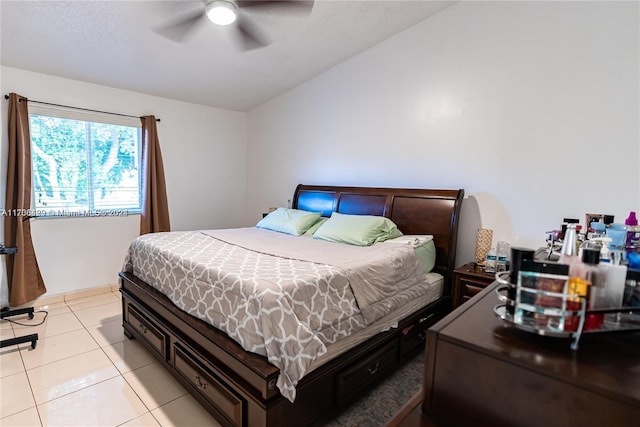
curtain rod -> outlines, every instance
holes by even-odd
[[[52,106],[68,108],[85,111],[101,113],[106,114],[126,117],[135,118],[141,118],[138,116],[128,115],[126,114],[109,112],[105,111],[91,109],[71,106],[41,101],[33,100],[26,98],[30,102],[40,104]],[[5,94],[4,98],[9,100],[9,95]],[[160,122],[160,118],[156,118],[156,122]]]

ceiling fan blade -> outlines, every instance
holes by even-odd
[[[160,27],[153,30],[155,32],[167,38],[177,42],[184,42],[193,32],[198,26],[200,24],[206,20],[206,15],[203,9],[198,9],[183,15],[182,17],[175,19]]]
[[[310,13],[314,4],[314,0],[237,0],[236,3],[239,8],[266,9],[272,10],[276,9],[280,11],[286,11],[302,13]]]
[[[238,18],[235,25],[236,33],[241,49],[246,50],[251,50],[269,45],[271,42],[261,29],[254,23],[246,17],[238,16]]]

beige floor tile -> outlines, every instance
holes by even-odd
[[[125,340],[126,338],[123,331],[122,319],[119,319],[103,323],[86,328],[87,330],[97,342],[100,347],[108,346]]]
[[[34,407],[18,413],[1,419],[0,424],[3,427],[40,427],[41,425],[39,415],[36,408]]]
[[[98,295],[82,298],[66,301],[66,304],[74,311],[84,310],[90,308],[102,305],[114,303],[121,301],[114,293],[110,292],[106,292]]]
[[[35,368],[27,371],[36,404],[40,404],[93,385],[108,379],[119,376],[119,372],[100,348],[95,350]]]
[[[147,413],[137,418],[119,426],[120,427],[159,427],[160,425],[156,419],[155,419],[151,413]]]
[[[31,327],[12,325],[6,321],[0,321],[0,335],[2,339],[34,333],[40,334],[36,349],[31,349],[30,343],[0,349],[0,425],[9,427],[78,426],[104,427],[123,426],[133,427],[142,426],[215,426],[219,425],[156,360],[138,341],[126,339],[123,332],[121,296],[116,287],[115,292],[108,292],[67,301],[48,299],[32,306],[37,310],[47,310],[48,316],[44,325]],[[42,318],[36,312],[34,320],[22,315],[14,318],[22,323],[38,323]]]
[[[101,324],[102,323],[116,320],[122,318],[122,305],[120,301],[115,298],[112,298],[113,302],[79,310],[75,310],[73,306],[71,307],[75,314],[84,326],[88,327]]]
[[[159,363],[156,362],[123,374],[123,376],[141,399],[147,408],[154,409],[167,403],[187,393],[180,383],[174,379],[168,371],[162,367]]]
[[[29,343],[21,344],[20,349],[25,366],[27,370],[31,369],[90,351],[99,348],[96,342],[86,330],[82,329],[49,337],[39,339],[36,348],[32,350]]]
[[[43,315],[39,313],[35,315],[33,319],[23,319],[19,322],[23,324],[21,325],[14,324],[13,326],[14,332],[17,336],[36,333],[38,334],[39,338],[49,337],[76,330],[83,329],[83,326],[72,312],[68,312],[54,316],[47,316],[45,320]],[[36,326],[23,326],[25,325],[38,325]],[[44,321],[44,323],[38,324]]]
[[[13,415],[35,406],[35,403],[32,395],[27,376],[25,372],[21,372],[10,376],[4,377],[0,379],[0,413],[2,417]]]
[[[11,323],[7,320],[3,319],[1,320],[0,321],[0,330],[11,329],[12,329]]]
[[[2,340],[11,338],[15,337],[15,335],[11,326],[8,327],[10,328],[6,328],[0,329],[0,339],[2,339]]]
[[[116,426],[137,418],[147,412],[147,409],[131,388],[122,377],[119,376],[37,406],[44,426],[88,426],[92,427],[105,426]]]
[[[0,349],[0,377],[4,377],[26,371],[21,357],[20,352],[17,346],[11,346]]]
[[[153,415],[159,422],[162,427],[184,427],[189,426],[198,427],[202,426],[213,427],[219,427],[220,425],[191,395],[187,394],[158,408],[151,411]]]
[[[53,296],[42,296],[34,300],[19,306],[11,307],[13,309],[45,306],[46,305],[51,305],[65,302],[64,301],[64,295],[55,295]]]
[[[65,302],[59,302],[45,305],[38,306],[34,306],[34,311],[46,311],[49,317],[72,312]],[[34,312],[35,316],[39,315]]]
[[[103,350],[116,367],[122,374],[149,364],[155,362],[154,356],[135,340],[127,339],[123,341],[109,346],[103,347]]]

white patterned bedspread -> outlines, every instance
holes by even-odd
[[[366,248],[316,240],[308,236],[297,237],[252,227],[238,229],[153,233],[140,236],[133,241],[126,256],[123,270],[133,274],[162,292],[181,309],[223,331],[247,350],[267,357],[280,371],[277,385],[282,395],[293,402],[296,392],[295,387],[315,359],[325,353],[328,345],[359,330],[415,297],[429,291],[426,277],[411,246],[380,243]]]

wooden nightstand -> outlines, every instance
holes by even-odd
[[[474,262],[471,262],[455,269],[453,277],[453,289],[452,308],[454,309],[464,302],[468,300],[490,284],[495,280],[495,274],[486,274],[483,268],[476,266]]]

